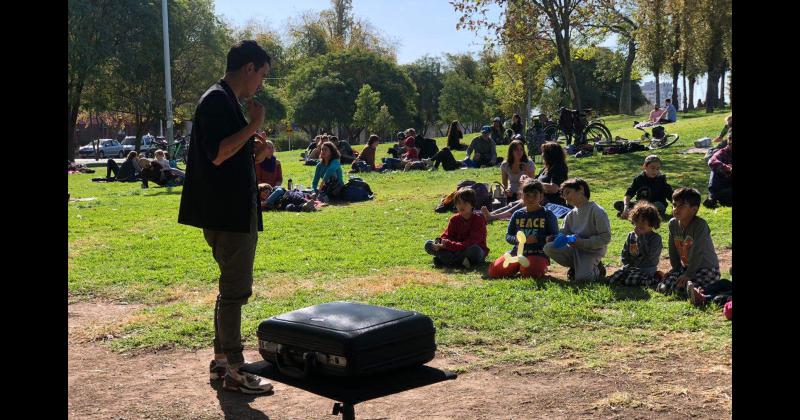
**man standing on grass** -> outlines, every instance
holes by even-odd
[[[262,138],[256,137],[256,131],[262,126],[265,115],[264,107],[252,98],[259,89],[271,66],[270,56],[255,41],[245,40],[234,45],[227,54],[226,75],[205,92],[196,107],[190,141],[189,153],[178,218],[179,223],[202,228],[205,238],[220,269],[219,288],[214,315],[214,346],[215,356],[210,365],[210,379],[215,380],[224,377],[223,389],[251,394],[261,394],[272,390],[272,385],[262,378],[238,370],[244,364],[243,349],[241,341],[241,308],[252,294],[253,268],[258,232],[263,230],[254,165],[264,160],[267,151]],[[247,101],[248,123],[239,104],[240,98]]]

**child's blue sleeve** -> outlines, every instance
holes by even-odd
[[[557,235],[559,230],[558,225],[558,220],[554,213],[548,210],[545,217],[546,219],[546,232],[545,236]]]
[[[512,216],[509,222],[507,230],[506,241],[510,244],[517,245],[516,232],[517,234],[517,216],[516,211]]]

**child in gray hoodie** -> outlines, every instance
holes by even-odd
[[[601,261],[607,251],[607,247],[611,239],[610,223],[607,214],[604,209],[593,201],[589,201],[590,193],[588,183],[580,178],[573,178],[561,183],[562,195],[568,204],[574,207],[567,215],[560,233],[569,237],[571,243],[564,247],[558,247],[555,241],[547,242],[543,249],[544,253],[559,264],[563,266],[569,267],[568,280],[580,282],[605,280],[605,268]]]
[[[710,228],[705,220],[697,216],[701,200],[701,194],[694,188],[680,188],[673,193],[673,217],[669,222],[669,255],[672,268],[658,285],[657,290],[663,293],[677,292],[684,296],[694,287],[705,287],[720,279],[719,263],[710,234]]]

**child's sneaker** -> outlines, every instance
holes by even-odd
[[[227,369],[227,372],[224,378],[223,389],[228,391],[239,392],[247,394],[263,394],[271,391],[273,387],[270,382],[256,375],[236,370]]]
[[[228,365],[227,360],[213,359],[210,363],[210,380],[212,381],[220,379],[224,377],[227,371]]]
[[[462,262],[462,264],[466,269],[470,269],[471,268],[471,264],[468,258],[465,257]]]

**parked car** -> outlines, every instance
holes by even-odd
[[[148,157],[153,157],[155,150],[159,147],[155,141],[155,137],[146,135],[144,135],[141,142],[140,147],[140,153],[142,153]],[[126,155],[131,151],[135,151],[135,144],[136,136],[126,136],[122,143],[124,151]]]
[[[88,158],[95,157],[99,158],[114,157],[125,158],[125,152],[122,145],[117,140],[111,139],[98,139],[98,144],[96,157],[94,147],[91,143],[80,148],[78,153],[80,158]]]

